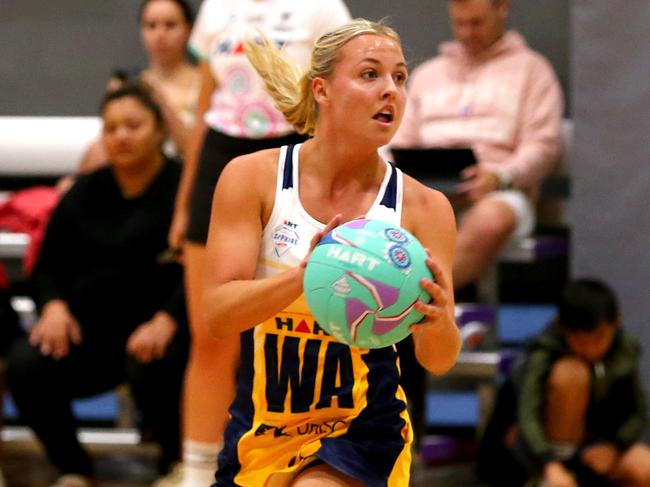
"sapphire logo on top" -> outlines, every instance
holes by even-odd
[[[287,220],[285,220],[282,225],[277,226],[274,230],[272,238],[273,243],[276,256],[280,258],[286,254],[290,248],[297,246],[300,240],[300,237],[296,230],[298,225]]]

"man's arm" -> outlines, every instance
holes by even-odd
[[[560,86],[550,64],[545,59],[537,59],[530,71],[524,97],[519,130],[517,137],[517,147],[510,157],[496,165],[493,169],[506,172],[511,177],[513,185],[518,188],[524,188],[535,187],[550,175],[561,153],[561,121],[564,107],[563,98]]]

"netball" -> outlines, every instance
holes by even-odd
[[[424,277],[431,279],[432,275],[425,262],[426,253],[419,241],[407,231],[395,225],[376,220],[360,219],[340,225],[325,236],[314,249],[307,263],[304,279],[304,290],[307,302],[320,327],[341,342],[363,348],[379,348],[389,346],[402,340],[410,334],[410,326],[424,317],[414,306],[418,299],[428,303],[430,296],[420,287],[420,280]]]

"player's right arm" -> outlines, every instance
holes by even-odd
[[[236,158],[225,167],[215,190],[207,246],[205,284],[203,299],[204,318],[212,335],[221,338],[249,329],[285,308],[299,297],[303,290],[304,267],[300,266],[263,279],[255,279],[256,270],[265,218],[270,213],[274,200],[278,150],[260,152]]]

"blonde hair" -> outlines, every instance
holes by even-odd
[[[298,133],[313,135],[318,117],[318,107],[311,90],[311,82],[316,78],[329,78],[340,58],[340,51],[350,40],[363,35],[376,35],[389,38],[401,43],[399,35],[390,27],[380,22],[375,22],[364,19],[354,19],[335,30],[322,36],[315,42],[311,57],[311,65],[307,72],[303,73],[297,64],[282,51],[273,45],[267,37],[261,34],[261,41],[248,40],[245,45],[245,51],[249,60],[264,81],[267,91],[275,101],[277,107]]]

